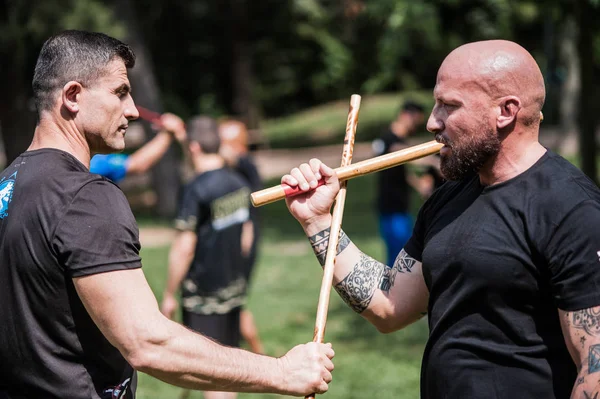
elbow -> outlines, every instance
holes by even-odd
[[[400,316],[393,314],[387,314],[379,316],[373,315],[368,319],[376,328],[380,333],[385,334],[389,334],[397,331],[402,329],[411,324],[415,320],[410,320],[409,318]]]
[[[383,321],[376,324],[374,323],[375,326],[378,331],[383,334],[389,334],[397,331],[404,327],[402,326],[398,326],[394,323],[389,321]]]
[[[170,338],[165,329],[153,329],[148,326],[147,330],[140,333],[130,340],[130,343],[124,347],[121,351],[126,360],[135,370],[149,374],[153,374],[153,372],[160,371],[164,365],[164,359],[162,355],[162,350],[167,344]]]

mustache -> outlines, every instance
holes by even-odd
[[[435,140],[438,142],[447,146],[450,147],[452,146],[452,142],[441,133],[437,133],[435,136]]]

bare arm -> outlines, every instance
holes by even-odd
[[[195,248],[197,240],[197,235],[191,231],[180,231],[176,237],[171,247],[169,254],[169,261],[167,282],[163,296],[163,301],[161,307],[162,314],[172,319],[174,313],[178,306],[177,300],[174,296],[178,290],[188,271],[193,260]]]
[[[600,306],[576,311],[565,312],[559,309],[559,315],[561,326],[567,347],[578,369],[578,376],[573,389],[571,399],[598,399],[600,396]]]
[[[411,257],[402,249],[393,266],[388,266],[361,252],[350,240],[343,231],[339,241],[334,272],[334,287],[342,299],[356,312],[360,314],[368,320],[380,331],[386,333],[393,332],[406,326],[421,318],[427,312],[428,291],[423,278],[421,268],[421,263]],[[305,229],[317,257],[323,266],[329,235],[329,225],[324,220],[319,228],[315,223]]]
[[[242,255],[247,258],[250,254],[252,246],[254,239],[254,226],[252,221],[250,219],[244,223],[242,227],[241,240],[241,245]]]
[[[154,138],[129,156],[127,163],[127,174],[139,174],[144,173],[154,166],[162,157],[169,148],[174,137],[183,145],[185,154],[185,127],[183,121],[178,116],[168,113],[161,115],[161,121],[162,129],[158,132]]]
[[[155,137],[129,156],[127,163],[127,174],[140,174],[147,171],[158,162],[168,149],[172,141],[172,135],[166,131],[160,131]]]
[[[368,320],[382,332],[393,332],[419,319],[427,311],[428,291],[422,275],[421,263],[410,257],[405,251],[401,251],[394,265],[389,267],[361,252],[344,234],[340,238],[334,274],[334,286],[336,290],[349,306]],[[290,212],[300,222],[312,245],[315,252],[322,263],[326,252],[331,221],[330,209],[339,188],[339,183],[333,170],[322,164],[319,160],[313,159],[308,163],[292,170],[291,174],[283,177],[281,182],[293,186],[298,186],[307,193],[286,200]],[[322,175],[326,184],[314,189]]]
[[[298,346],[279,359],[258,355],[239,349],[224,347],[169,320],[160,313],[155,299],[140,269],[97,274],[73,279],[76,290],[91,317],[104,335],[123,355],[134,368],[169,383],[186,388],[208,390],[282,393],[300,396],[314,391],[319,392],[325,391],[331,378],[330,371],[333,367],[329,359],[334,354],[329,346],[312,343]]]

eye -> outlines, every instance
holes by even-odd
[[[459,107],[458,105],[453,103],[443,102],[443,105],[445,109],[449,112],[451,112],[455,110]]]

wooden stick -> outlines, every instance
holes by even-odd
[[[324,270],[318,304],[313,342],[323,342],[326,325],[328,309],[333,278],[335,259],[337,253],[338,239],[340,234],[346,195],[346,190],[347,182],[345,181],[340,183],[340,189],[337,195],[333,212],[328,245],[325,261]],[[351,165],[355,136],[358,120],[358,116],[360,107],[361,97],[355,94],[351,96],[350,106],[349,110],[343,149],[341,165],[342,167]],[[315,393],[306,397],[308,399],[314,399]]]
[[[430,141],[425,143],[359,162],[347,166],[343,166],[335,169],[340,181],[345,181],[357,177],[376,172],[418,159],[438,152],[444,145],[434,141]],[[254,206],[257,207],[271,203],[301,193],[299,189],[282,184],[255,192],[251,194],[251,200]],[[323,180],[319,180],[319,185],[324,184]]]
[[[144,107],[137,105],[136,107],[138,111],[140,119],[142,119],[155,124],[156,125],[160,127],[162,127],[161,118],[161,114],[158,113],[154,111],[152,111]]]

